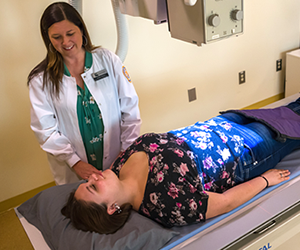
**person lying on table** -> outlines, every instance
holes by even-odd
[[[271,109],[248,110],[240,111],[236,110],[224,112],[220,115],[205,122],[198,122],[191,126],[182,129],[159,134],[150,133],[140,136],[113,164],[110,169],[104,171],[99,174],[92,174],[88,180],[80,185],[76,191],[72,192],[66,205],[62,210],[62,214],[70,219],[75,228],[86,231],[93,231],[103,234],[109,234],[115,232],[124,225],[132,209],[167,227],[188,225],[208,219],[230,211],[246,202],[267,187],[272,186],[289,179],[290,171],[280,169],[273,169],[283,158],[294,150],[300,148],[300,98],[287,106]]]

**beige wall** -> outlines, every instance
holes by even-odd
[[[217,114],[219,110],[231,108],[240,108],[284,92],[284,70],[275,72],[275,60],[282,58],[285,66],[285,53],[299,47],[300,1],[296,0],[275,1],[271,0],[245,0],[245,31],[243,35],[200,47],[171,38],[166,24],[154,25],[151,20],[127,16],[129,35],[129,50],[125,63],[140,98],[140,106],[143,122],[142,133],[152,131],[160,132],[190,124],[198,120],[205,120]],[[39,32],[39,19],[45,7],[53,1],[47,0],[35,0],[27,1],[11,0],[1,2],[0,29],[1,33],[0,67],[1,71],[0,78],[0,118],[0,202],[53,181],[45,155],[40,149],[30,128],[28,90],[26,86],[26,78],[29,72],[46,55]],[[98,0],[83,1],[83,15],[94,43],[115,51],[117,38],[114,18],[110,1]],[[189,104],[187,90],[195,87],[197,92],[197,100]],[[238,85],[238,72],[246,69],[246,84]]]

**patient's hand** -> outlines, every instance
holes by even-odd
[[[88,179],[90,175],[94,173],[99,174],[101,173],[101,171],[97,169],[93,166],[90,164],[86,163],[82,161],[78,161],[73,167],[73,169],[76,173],[79,176],[83,179]]]
[[[268,180],[269,184],[269,186],[272,186],[277,184],[281,182],[289,179],[290,172],[288,171],[290,170],[276,169],[271,169],[262,174],[262,176],[263,176]]]

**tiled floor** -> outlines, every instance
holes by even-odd
[[[7,211],[0,214],[0,250],[32,250],[34,249],[31,244],[23,228],[23,227],[15,213],[14,209],[11,209]]]

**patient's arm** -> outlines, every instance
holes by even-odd
[[[234,187],[221,194],[212,192],[206,192],[209,196],[206,217],[207,219],[230,211],[248,201],[265,188],[267,184],[265,179],[260,176],[245,182]],[[281,182],[289,179],[290,172],[287,170],[272,169],[262,174],[269,182],[269,186],[275,185]],[[280,177],[282,173],[283,177]]]

